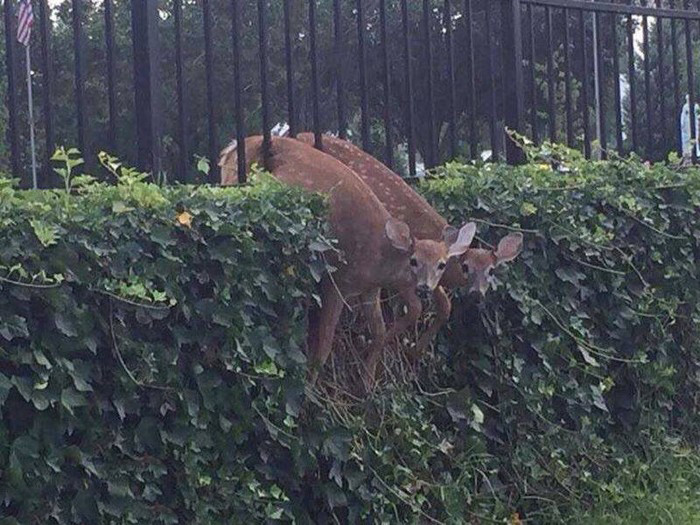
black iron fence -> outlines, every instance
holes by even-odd
[[[98,150],[107,150],[146,169],[169,172],[171,179],[190,181],[197,177],[198,155],[211,160],[209,179],[214,183],[218,176],[215,164],[219,149],[231,138],[263,133],[269,135],[274,124],[286,121],[292,134],[303,130],[347,136],[400,172],[409,176],[453,158],[518,161],[520,152],[503,132],[507,126],[534,139],[565,142],[589,155],[606,156],[612,150],[658,159],[696,139],[696,121],[690,118],[685,132],[679,118],[685,102],[693,109],[696,97],[695,56],[700,38],[698,2],[675,0],[599,2],[572,0],[132,0],[128,2],[73,0],[60,3],[34,0],[37,21],[32,45],[42,186],[54,184],[49,159],[57,144],[78,145],[90,164]],[[0,165],[28,183],[27,117],[22,79],[23,56],[14,37],[16,0],[4,0],[6,75],[0,85],[7,103],[0,124],[8,139],[0,150]]]

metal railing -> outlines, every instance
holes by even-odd
[[[128,2],[73,0],[52,10],[46,0],[35,0],[37,20],[33,49],[37,85],[44,188],[54,183],[49,160],[56,144],[77,145],[90,160],[100,148],[137,163],[142,169],[170,171],[174,180],[193,181],[195,153],[209,158],[214,166],[220,148],[229,138],[263,133],[269,138],[273,123],[287,121],[291,133],[315,131],[319,147],[326,131],[350,138],[398,171],[411,176],[452,158],[521,160],[521,153],[504,132],[505,127],[539,140],[562,141],[591,155],[606,156],[611,149],[658,159],[672,149],[681,150],[679,118],[684,90],[693,108],[696,99],[694,57],[700,14],[689,1],[596,2],[576,0],[278,0],[132,0]],[[28,182],[21,82],[17,82],[20,57],[14,37],[16,0],[4,0],[8,169]],[[72,57],[58,56],[54,47],[70,32]],[[68,103],[56,102],[67,90],[73,95]],[[697,136],[694,119],[690,119],[690,141]],[[216,182],[219,174],[212,168],[208,181]],[[238,162],[245,166],[245,151],[241,149]]]

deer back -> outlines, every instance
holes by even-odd
[[[414,190],[399,176],[378,160],[348,141],[327,135],[323,135],[323,152],[352,169],[373,192],[391,215],[407,224],[416,238],[438,240],[442,239],[447,222],[425,199]],[[450,288],[465,286],[466,280],[457,260],[450,260],[440,283]],[[314,144],[314,135],[310,133],[301,133],[295,138],[307,144]]]
[[[346,264],[341,264],[334,277],[344,293],[362,293],[376,287],[391,287],[395,283],[405,281],[409,278],[408,262],[410,254],[396,249],[387,236],[384,229],[391,216],[371,189],[347,166],[330,156],[308,145],[289,138],[273,137],[266,168],[276,177],[289,184],[326,195],[328,199],[329,221],[344,256]],[[220,165],[222,169],[222,184],[235,184],[237,180],[237,156],[235,148],[227,148],[222,154]],[[262,136],[246,138],[246,155],[248,164],[263,164]]]

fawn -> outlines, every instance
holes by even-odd
[[[415,291],[429,290],[440,281],[433,272],[417,273],[415,267],[422,266],[444,270],[449,259],[462,255],[471,244],[475,231],[473,225],[451,236],[449,241],[416,240],[405,223],[392,217],[370,188],[348,167],[332,157],[301,142],[288,138],[272,137],[269,152],[265,157],[263,137],[248,137],[245,142],[247,162],[263,164],[275,176],[284,182],[327,195],[328,199],[330,225],[344,255],[344,261],[334,261],[339,270],[324,278],[321,284],[321,305],[317,321],[310,331],[309,356],[312,383],[331,352],[334,335],[346,299],[359,296],[363,302],[372,340],[367,355],[365,377],[368,384],[373,383],[377,361],[376,356],[381,353],[387,332],[378,299],[380,288],[401,292],[409,288]],[[237,145],[233,143],[221,153],[220,163],[222,184],[227,185],[237,183]],[[396,324],[400,327],[405,324],[399,320]]]
[[[420,195],[416,192],[399,176],[378,160],[346,140],[324,134],[323,139],[323,151],[349,167],[367,184],[393,217],[403,221],[409,226],[413,234],[422,239],[445,239],[447,243],[457,234],[457,230],[447,224],[443,217]],[[436,319],[420,337],[412,353],[413,358],[418,357],[449,318],[451,311],[451,302],[444,289],[467,287],[468,293],[483,297],[490,287],[490,275],[493,269],[516,258],[522,249],[523,238],[521,233],[512,233],[502,238],[495,250],[468,249],[459,257],[450,257],[438,284],[430,286],[436,306]],[[421,314],[420,300],[412,288],[405,288],[400,294],[407,306],[408,314],[397,322],[394,331],[387,337],[394,337],[416,322]],[[305,143],[313,143],[314,135],[310,133],[301,133],[295,138]]]

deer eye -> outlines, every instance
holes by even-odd
[[[468,273],[469,271],[469,267],[467,263],[463,263],[462,265],[462,269],[464,273]]]
[[[414,257],[410,259],[410,264],[412,267],[416,267],[418,266],[418,262],[416,258]]]
[[[446,263],[444,262],[440,262],[438,265],[438,270],[442,271],[443,270],[446,268]]]

